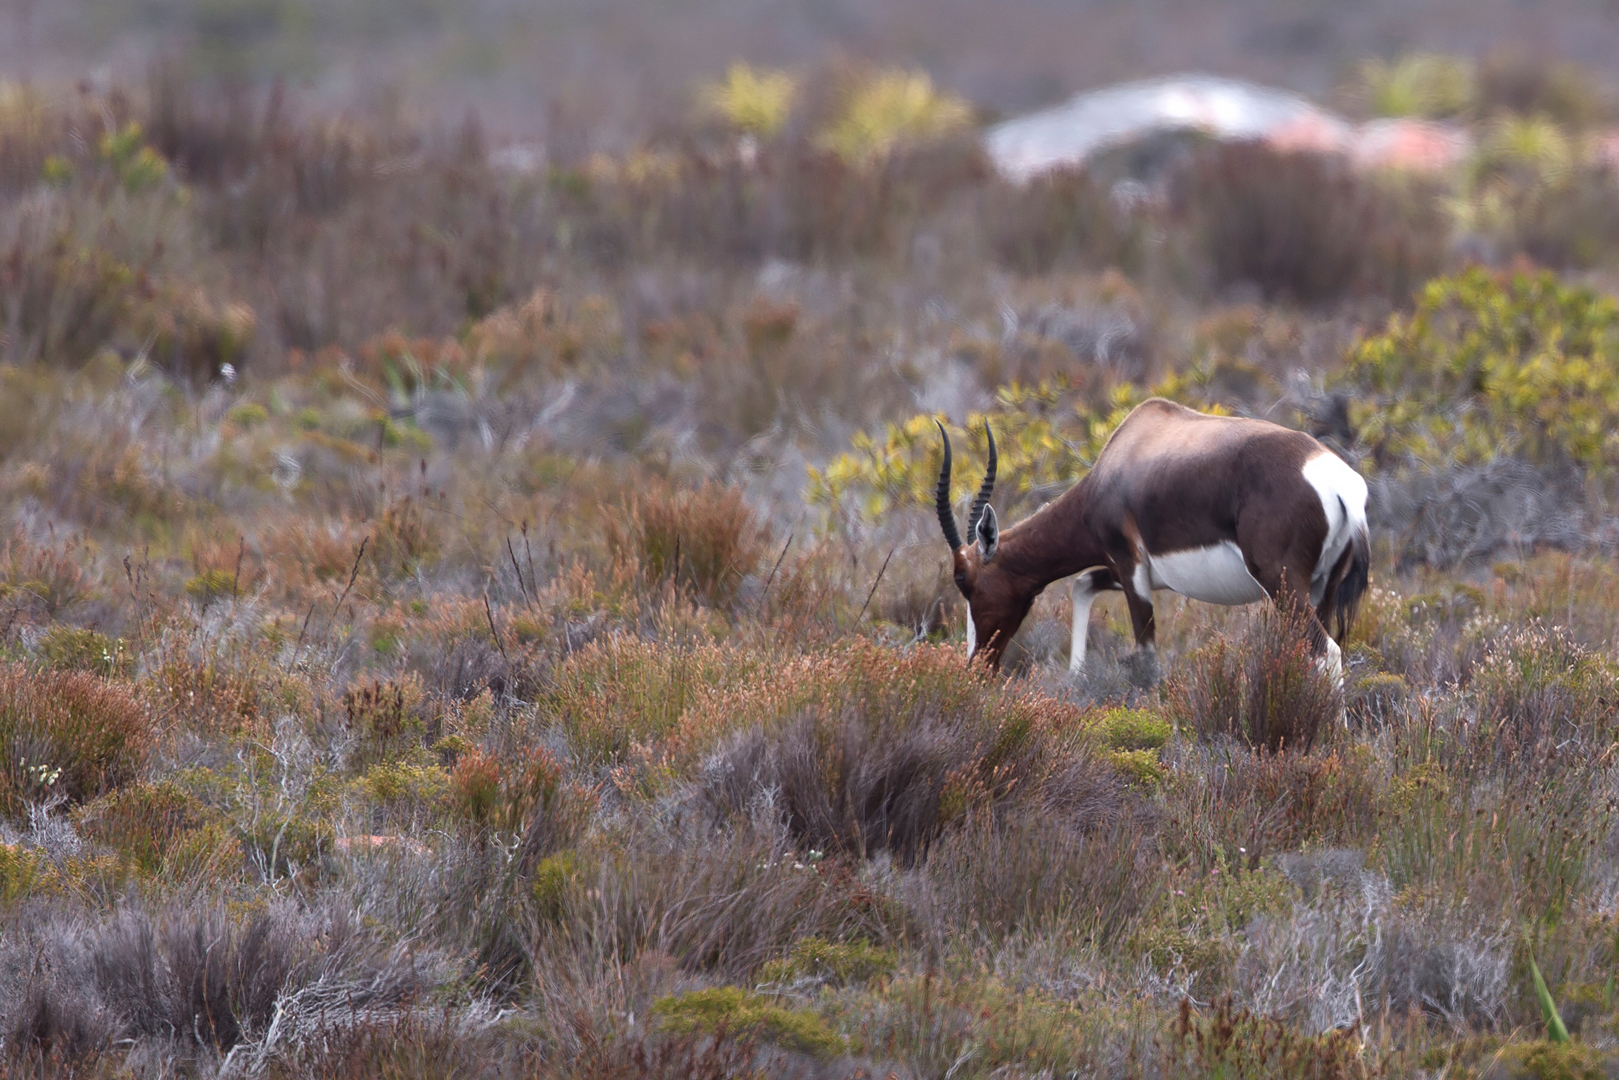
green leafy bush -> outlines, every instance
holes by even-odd
[[[1339,380],[1358,393],[1351,417],[1378,467],[1414,461],[1427,465],[1486,460],[1500,454],[1518,455],[1546,465],[1574,463],[1604,470],[1619,464],[1619,304],[1586,285],[1564,283],[1550,273],[1501,275],[1476,268],[1428,283],[1411,315],[1394,315],[1383,333],[1365,339],[1353,349]]]

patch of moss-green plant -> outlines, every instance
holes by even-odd
[[[1576,1042],[1535,1041],[1509,1044],[1501,1048],[1480,1074],[1481,1080],[1601,1080],[1610,1074],[1603,1066],[1613,1063],[1590,1046]]]
[[[112,639],[92,629],[71,627],[55,623],[40,637],[37,650],[48,666],[60,670],[87,671],[106,678],[117,676],[127,677],[133,672],[134,664],[121,639]]]
[[[1118,707],[1106,710],[1097,721],[1097,725],[1110,749],[1122,751],[1158,750],[1166,744],[1172,731],[1169,720],[1150,710]]]
[[[880,948],[863,939],[846,942],[833,942],[820,937],[812,936],[798,941],[786,958],[766,963],[760,970],[759,979],[767,983],[789,983],[799,979],[812,979],[836,985],[866,982],[878,976],[892,974],[898,961],[891,950]]]
[[[1159,753],[1156,749],[1112,750],[1107,756],[1109,762],[1118,775],[1127,782],[1149,787],[1163,782],[1169,774],[1159,759]]]
[[[371,766],[356,783],[371,801],[387,809],[420,809],[431,815],[449,811],[451,804],[450,774],[437,764],[424,764],[408,760],[392,760]]]
[[[185,587],[187,594],[197,601],[205,605],[222,598],[235,596],[239,585],[237,576],[234,571],[222,569],[208,569],[187,580]]]
[[[560,923],[566,912],[569,894],[579,875],[579,859],[573,851],[561,851],[542,860],[535,866],[531,891],[537,916],[544,922],[550,924]]]
[[[264,422],[269,419],[269,413],[263,406],[253,402],[242,402],[230,408],[227,414],[227,419],[236,426],[247,429]]]
[[[697,1032],[720,1033],[733,1037],[751,1037],[824,1059],[843,1053],[846,1045],[819,1013],[806,1009],[789,1009],[775,1003],[773,999],[732,985],[665,997],[654,1002],[653,1013],[662,1029],[677,1034]]]

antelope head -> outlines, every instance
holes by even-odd
[[[1030,610],[1037,592],[996,561],[1000,545],[1000,532],[997,516],[990,502],[996,477],[997,455],[992,433],[987,424],[988,460],[986,473],[969,515],[969,543],[963,544],[954,516],[949,493],[952,465],[951,446],[943,425],[939,424],[943,445],[943,457],[936,498],[939,521],[952,554],[954,582],[968,603],[967,636],[969,662],[979,656],[993,669],[998,669],[1006,646]]]

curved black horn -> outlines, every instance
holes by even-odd
[[[952,466],[952,453],[948,436],[942,424],[936,420],[943,440],[943,457],[936,497],[938,518],[946,540],[953,553],[963,546],[953,513],[949,492]]]
[[[988,441],[988,462],[985,476],[978,494],[973,503],[969,517],[969,534],[975,534],[978,523],[984,509],[989,503],[993,490],[996,477],[998,458],[992,432],[986,419],[985,426],[986,437]]]

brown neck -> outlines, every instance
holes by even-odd
[[[1093,567],[1109,565],[1100,541],[1084,521],[1085,484],[1081,482],[1032,516],[1002,531],[994,562],[1006,573],[1024,583],[1030,594],[1036,594],[1052,582]]]

